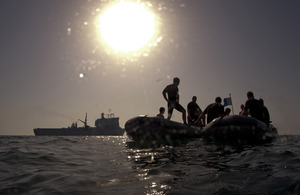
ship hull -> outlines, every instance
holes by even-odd
[[[95,127],[90,127],[86,128],[84,127],[80,128],[81,127],[77,128],[38,128],[34,129],[34,134],[37,136],[121,136],[124,134],[125,130],[121,128],[111,129],[103,129]]]

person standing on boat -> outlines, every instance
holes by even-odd
[[[188,118],[188,124],[191,125],[195,123],[195,122],[198,118],[202,112],[201,108],[199,106],[196,102],[198,97],[194,96],[193,95],[192,100],[187,106]]]
[[[220,97],[216,97],[215,99],[215,103],[209,104],[202,113],[199,117],[196,122],[197,123],[199,124],[200,120],[203,119],[207,114],[207,124],[214,120],[214,119],[224,115],[224,106],[221,104],[222,100]]]
[[[157,117],[164,118],[165,108],[164,107],[160,107],[159,112],[159,114],[157,114]]]
[[[162,93],[164,98],[168,103],[168,115],[167,119],[170,120],[173,112],[173,109],[175,109],[182,113],[182,119],[185,125],[186,123],[186,111],[183,107],[183,106],[179,104],[179,91],[178,87],[180,82],[180,79],[176,77],[173,80],[173,84],[166,86]]]
[[[242,115],[248,116],[249,115],[254,118],[263,122],[264,122],[263,115],[263,107],[259,100],[255,99],[254,96],[253,92],[249,91],[247,93],[247,97],[248,99],[245,104],[244,111]]]

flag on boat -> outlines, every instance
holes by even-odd
[[[227,97],[229,98],[224,98],[224,107],[230,105],[232,105],[232,102],[231,97]]]

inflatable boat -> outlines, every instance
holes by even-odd
[[[217,143],[244,144],[259,144],[271,142],[278,136],[277,130],[271,125],[269,126],[251,117],[235,115],[227,116],[214,119],[214,120],[202,129],[198,127],[191,126],[165,119],[156,117],[138,116],[127,121],[125,125],[125,130],[129,138],[135,141],[148,140],[165,140],[169,141],[177,139],[194,138],[201,138],[205,141],[211,141]]]
[[[125,129],[127,136],[133,140],[137,141],[146,140],[172,140],[188,138],[199,138],[201,135],[201,129],[197,127],[191,126],[186,125],[181,123],[165,119],[157,117],[139,116],[133,118],[129,120],[125,123]]]
[[[204,128],[201,132],[201,137],[206,141],[210,141],[224,143],[250,144],[261,144],[271,142],[277,138],[278,134],[277,130],[274,126],[270,125],[268,126],[264,123],[252,117],[243,116],[237,115],[229,115],[231,116],[226,116],[215,119]]]

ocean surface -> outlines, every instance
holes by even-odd
[[[90,194],[230,194],[300,194],[300,136],[288,136],[280,135],[275,142],[264,145],[235,146],[206,143],[200,139],[190,140],[169,144],[135,143],[125,136],[115,137],[111,136],[107,137],[96,136],[92,137],[10,136],[0,136],[0,194]]]

